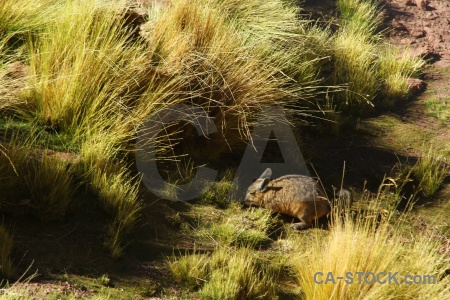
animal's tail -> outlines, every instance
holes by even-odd
[[[343,188],[341,188],[337,194],[335,196],[335,200],[333,204],[333,205],[337,205],[341,207],[351,207],[353,203],[353,195],[351,191]]]

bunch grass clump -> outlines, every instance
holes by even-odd
[[[96,0],[97,1],[65,1],[54,8],[59,12],[55,18],[47,23],[35,42],[30,43],[30,62],[33,88],[30,92],[29,99],[35,102],[37,117],[43,122],[49,123],[57,130],[76,133],[80,135],[87,134],[91,131],[99,131],[115,122],[119,122],[133,98],[133,92],[139,89],[140,82],[146,77],[145,66],[148,62],[144,48],[138,44],[129,41],[130,34],[124,31],[123,17],[120,12],[121,7],[113,2]]]
[[[145,37],[155,54],[154,59],[171,72],[186,78],[184,88],[180,85],[180,90],[187,94],[190,102],[199,105],[206,110],[213,119],[219,130],[217,138],[213,137],[209,146],[203,147],[197,151],[208,151],[209,156],[229,150],[237,142],[250,137],[249,127],[256,113],[265,105],[280,105],[310,98],[316,88],[312,82],[317,76],[316,62],[306,57],[307,50],[303,47],[299,23],[296,17],[297,9],[280,1],[268,1],[263,4],[259,1],[216,1],[196,0],[194,1],[178,1],[150,13],[150,20],[145,26]]]
[[[242,212],[240,207],[237,205],[231,205],[228,209],[226,215],[220,220],[206,225],[205,228],[200,231],[200,236],[208,238],[214,241],[217,245],[226,246],[230,246],[247,247],[257,249],[269,245],[272,241],[270,237],[276,227],[277,219],[272,216],[270,211],[262,209],[253,208]]]
[[[65,216],[69,209],[72,201],[75,190],[71,174],[67,172],[68,168],[68,163],[57,158],[50,157],[44,154],[41,158],[33,159],[27,162],[28,166],[20,172],[23,174],[21,180],[23,180],[31,199],[31,208],[40,219],[44,221],[51,221],[61,219]]]
[[[35,39],[29,43],[31,76],[29,78],[30,89],[23,96],[31,105],[23,117],[34,119],[56,133],[63,133],[71,137],[71,142],[79,151],[79,160],[69,169],[75,176],[88,184],[99,199],[99,203],[111,217],[106,246],[116,258],[121,254],[124,238],[136,224],[141,206],[138,200],[138,181],[128,170],[129,164],[124,162],[120,155],[131,148],[130,139],[134,137],[138,127],[142,122],[159,108],[169,104],[179,96],[171,89],[175,81],[157,71],[152,64],[152,56],[147,47],[140,41],[133,38],[132,33],[126,26],[125,7],[116,1],[69,1],[55,3],[56,17],[46,23]]]
[[[189,285],[192,289],[198,291],[199,296],[209,299],[276,299],[275,279],[277,275],[273,269],[268,266],[266,262],[256,256],[252,250],[247,248],[232,248],[220,247],[210,254],[193,254],[184,256],[180,258],[172,257],[169,262],[172,273],[178,281]]]
[[[407,221],[407,215],[397,215],[395,205],[390,208],[383,206],[382,201],[372,201],[367,208],[351,214],[346,215],[343,223],[342,218],[334,218],[329,233],[324,237],[318,234],[312,235],[312,240],[305,245],[299,236],[292,239],[298,239],[297,247],[293,256],[293,265],[299,285],[303,291],[305,299],[382,299],[406,299],[410,297],[419,298],[440,299],[449,292],[449,278],[444,276],[448,258],[439,250],[441,246],[440,241],[434,238],[432,234],[417,233],[412,230]],[[406,284],[405,275],[427,275],[431,277],[422,277],[423,280],[432,279],[431,284]],[[371,282],[373,278],[370,273],[377,275],[384,271],[387,276],[381,275],[380,280],[388,280],[388,273],[397,273],[396,278],[398,284],[394,281],[384,284],[375,281]],[[389,197],[397,192],[381,189],[377,198]],[[330,274],[334,275],[334,280],[325,281]],[[355,272],[366,272],[360,278]],[[313,279],[323,280],[320,285]],[[318,272],[324,275],[317,277]],[[364,282],[365,277],[370,283]],[[339,275],[345,279],[339,280]],[[401,196],[397,193],[397,199]]]
[[[0,209],[6,210],[14,204],[12,192],[17,193],[20,182],[19,174],[17,170],[16,164],[20,163],[20,161],[17,161],[17,153],[12,151],[4,145],[0,144],[0,183],[2,187],[0,191],[1,195],[0,200]]]
[[[17,1],[5,0],[0,2],[0,55],[0,65],[19,58],[24,60],[26,51],[25,47],[27,39],[37,33],[46,21],[46,18],[51,18],[52,12],[52,1],[46,0],[35,0],[25,1],[21,0]]]
[[[401,51],[397,48],[389,45],[382,48],[379,61],[380,75],[384,82],[382,92],[383,98],[381,104],[388,107],[392,107],[399,101],[406,98],[408,95],[408,80],[412,77],[418,76],[425,63],[425,61],[420,58],[412,56],[408,51]]]
[[[2,197],[3,201],[0,204],[7,211],[19,213],[32,213],[43,221],[51,221],[61,219],[65,216],[69,209],[72,202],[75,189],[72,176],[68,171],[69,166],[68,162],[55,157],[51,157],[47,153],[38,151],[25,147],[12,144],[9,144],[3,152],[0,158],[0,169],[3,171],[0,180],[2,184]]]
[[[232,195],[235,187],[231,178],[231,173],[229,173],[223,178],[217,182],[213,182],[210,187],[209,187],[203,191],[201,196],[200,201],[207,204],[212,204],[219,208],[223,209],[228,208],[231,203],[232,199],[231,199],[230,195]]]
[[[350,110],[355,107],[357,111],[364,112],[370,110],[373,105],[372,102],[376,96],[380,86],[377,70],[377,57],[375,53],[375,45],[369,40],[367,34],[344,28],[340,30],[335,38],[334,51],[334,63],[333,82],[336,84],[348,84],[348,87],[341,93],[337,94],[340,105],[339,109],[344,110]]]
[[[138,221],[142,207],[139,197],[139,180],[131,175],[126,163],[118,159],[114,147],[109,144],[111,140],[105,137],[100,139],[93,139],[83,144],[80,150],[80,155],[78,160],[72,167],[72,172],[84,180],[88,185],[93,193],[98,196],[100,205],[110,217],[110,221],[107,232],[107,236],[104,245],[110,252],[113,258],[119,258],[122,254],[126,237],[132,230]]]
[[[85,1],[55,1],[51,6],[51,18],[43,20],[46,10],[45,5],[33,7],[36,14],[36,29],[26,41],[29,69],[24,91],[11,97],[27,106],[12,105],[7,107],[25,120],[31,120],[54,134],[63,134],[71,139],[70,143],[78,152],[79,159],[71,166],[61,166],[88,184],[98,196],[100,203],[112,218],[108,236],[114,245],[137,223],[140,208],[137,192],[138,180],[127,171],[129,165],[123,161],[123,154],[133,149],[133,140],[138,129],[146,120],[172,104],[185,103],[202,106],[213,118],[220,133],[213,141],[211,147],[201,147],[211,156],[230,150],[236,141],[249,138],[252,119],[262,106],[296,102],[315,94],[314,88],[301,78],[315,81],[318,56],[310,58],[312,51],[303,50],[301,27],[297,19],[298,9],[279,0],[267,1],[263,5],[258,1],[178,1],[165,5],[149,7],[149,20],[145,39],[134,36],[125,17],[126,9],[121,2],[105,0]],[[33,189],[38,184],[30,177],[27,182]],[[17,17],[9,24],[19,27]],[[184,128],[185,136],[190,136],[192,130]],[[9,0],[4,7],[17,7]],[[172,139],[169,131],[161,140]],[[25,12],[18,15],[28,18]]]
[[[412,167],[412,172],[414,176],[419,182],[419,186],[425,196],[429,197],[434,195],[438,190],[441,186],[444,180],[448,175],[449,168],[444,158],[436,153],[434,149],[431,148],[419,158],[416,164]]]
[[[363,0],[339,0],[337,5],[341,15],[341,25],[334,39],[334,53],[332,83],[339,85],[347,85],[343,92],[338,92],[334,98],[338,110],[359,114],[366,114],[372,111],[374,106],[380,104],[385,107],[392,107],[399,101],[408,96],[408,78],[417,76],[424,64],[422,59],[414,57],[407,52],[403,52],[391,45],[381,45],[382,33],[378,30],[381,23],[381,7],[379,2]]]
[[[381,16],[380,1],[352,0],[338,0],[337,5],[338,9],[341,14],[342,22],[345,27],[350,29],[354,31],[360,32],[375,39],[379,39],[380,37],[377,33],[379,25],[382,20]]]

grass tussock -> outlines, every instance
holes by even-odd
[[[334,84],[348,84],[348,88],[342,93],[338,93],[337,98],[341,110],[356,108],[357,110],[364,111],[370,110],[372,106],[372,102],[376,96],[380,85],[377,75],[377,64],[374,45],[364,33],[350,30],[343,28],[337,35],[335,39],[334,58],[335,56],[333,78]]]
[[[338,0],[337,5],[338,9],[341,14],[342,22],[345,27],[350,29],[353,31],[360,32],[372,38],[378,39],[380,37],[377,33],[378,27],[382,20],[381,15],[380,5],[380,1],[352,0]]]
[[[416,164],[412,167],[412,172],[414,176],[419,182],[419,186],[424,195],[428,197],[433,196],[438,190],[442,184],[444,180],[448,175],[449,168],[445,161],[443,157],[435,153],[436,152],[431,148],[419,158]]]
[[[118,156],[119,152],[128,148],[128,140],[135,134],[137,126],[143,121],[155,105],[156,99],[170,105],[170,100],[161,96],[166,86],[153,87],[149,82],[159,81],[154,70],[150,71],[151,56],[144,45],[131,38],[131,33],[125,29],[124,7],[115,1],[66,1],[55,4],[56,17],[45,23],[36,39],[29,43],[30,53],[30,88],[24,96],[31,105],[26,117],[36,118],[40,124],[44,123],[53,131],[68,134],[79,150],[79,159],[70,170],[78,177],[90,185],[99,198],[99,202],[110,215],[112,219],[108,234],[107,246],[116,258],[121,251],[119,245],[124,237],[137,221],[140,208],[137,193],[137,182],[130,174],[125,165]]]
[[[16,63],[1,65],[0,61],[0,111],[7,114],[11,116],[15,115],[22,111],[26,106],[26,101],[20,97],[20,94],[26,91],[26,80],[24,77],[25,74],[17,74],[21,71],[14,70],[14,68],[20,69],[21,67],[22,70],[26,68],[23,64],[16,62]]]
[[[203,107],[213,119],[219,130],[219,136],[211,141],[211,147],[203,147],[197,151],[208,151],[208,156],[226,151],[242,138],[249,138],[249,126],[254,115],[265,105],[276,105],[289,103],[310,97],[316,87],[305,80],[293,80],[302,77],[314,81],[317,71],[313,66],[316,62],[306,59],[306,50],[301,43],[303,35],[299,33],[295,7],[286,5],[280,1],[268,1],[263,4],[259,1],[213,1],[197,0],[175,2],[163,9],[150,13],[151,19],[146,25],[146,38],[156,57],[166,69],[173,73],[186,78],[184,87],[179,88],[187,94],[191,102]]]
[[[0,286],[2,286],[3,280],[11,278],[15,272],[11,258],[13,247],[13,239],[11,235],[3,224],[0,224]]]
[[[381,34],[378,29],[381,22],[380,3],[366,0],[340,0],[337,7],[341,13],[341,26],[334,38],[334,56],[332,80],[332,84],[347,85],[345,90],[336,94],[334,100],[337,105],[337,109],[358,114],[366,114],[372,110],[374,106],[380,104],[386,107],[391,107],[408,95],[408,78],[416,76],[424,64],[423,60],[400,50],[390,45],[381,45]]]
[[[74,189],[71,174],[67,172],[68,167],[68,163],[56,158],[49,157],[44,154],[40,159],[28,162],[28,168],[22,171],[23,177],[22,177],[31,198],[31,208],[40,219],[46,221],[61,219],[65,216],[73,199]]]
[[[3,155],[0,158],[0,168],[3,172],[0,181],[5,189],[2,189],[2,200],[0,204],[6,211],[10,211],[18,213],[32,213],[43,221],[51,221],[63,218],[67,213],[72,202],[75,189],[71,175],[68,171],[68,162],[62,160],[51,156],[44,152],[39,152],[32,149],[19,147],[11,144],[3,151]]]
[[[439,251],[441,244],[429,234],[418,233],[411,230],[405,218],[401,216],[396,216],[395,206],[387,209],[381,202],[372,199],[368,207],[357,212],[356,216],[346,215],[344,223],[341,218],[334,218],[330,231],[325,237],[319,234],[313,234],[310,241],[304,243],[299,236],[294,236],[297,247],[292,256],[294,270],[305,299],[400,299],[419,298],[440,299],[449,292],[449,278],[444,276],[445,266],[448,262],[448,258]],[[406,275],[428,275],[436,277],[436,282],[432,284],[406,284]],[[396,193],[389,192],[389,188],[377,194],[380,199]],[[386,284],[374,282],[371,273],[376,275],[380,274],[380,281],[386,280]],[[395,276],[398,284],[393,280],[388,284],[388,272],[399,274]],[[369,275],[359,278],[356,272],[364,272]],[[328,277],[329,281],[325,282],[330,273],[333,277]],[[341,276],[345,279],[339,280],[337,276]],[[320,283],[314,282],[315,277]]]
[[[220,181],[212,183],[212,185],[208,188],[203,191],[200,200],[202,203],[215,205],[216,207],[224,209],[228,207],[231,204],[230,193],[232,194],[236,187],[233,185],[233,181],[231,179],[231,173],[230,173],[220,180]]]
[[[242,209],[237,205],[232,205],[220,220],[216,220],[210,223],[206,224],[204,228],[200,230],[198,234],[201,238],[213,240],[216,245],[225,246],[242,246],[257,249],[261,247],[269,245],[272,241],[270,236],[275,229],[278,219],[271,216],[271,212],[267,210],[254,208],[242,211]]]
[[[376,45],[380,37],[376,32],[380,22],[378,5],[372,1],[356,0],[339,0],[337,5],[342,17],[341,26],[336,35],[334,41],[334,70],[332,76],[332,80],[333,84],[345,84],[349,86],[343,92],[339,93],[335,98],[340,110],[362,113],[366,113],[371,110],[373,104],[372,102],[377,95],[380,85],[378,73],[378,67]]]
[[[136,178],[132,177],[125,163],[119,160],[112,159],[117,156],[114,149],[108,142],[108,139],[100,139],[84,143],[80,151],[80,156],[78,160],[72,167],[72,171],[85,181],[88,185],[93,193],[97,195],[101,206],[111,218],[107,233],[107,237],[104,244],[107,249],[110,250],[112,257],[117,258],[122,254],[126,235],[132,230],[138,221],[142,207],[139,197],[138,188],[139,182]]]
[[[277,299],[276,295],[275,282],[276,274],[273,269],[267,266],[267,262],[256,256],[254,252],[247,248],[240,248],[236,249],[232,248],[220,247],[210,254],[197,254],[187,255],[180,258],[172,257],[169,263],[173,276],[180,282],[187,285],[192,289],[198,291],[199,296],[209,299]]]
[[[7,62],[19,59],[24,59],[26,51],[25,46],[27,39],[31,36],[35,34],[46,21],[46,17],[51,19],[52,11],[52,1],[44,0],[16,1],[5,0],[0,3],[0,51],[3,55],[0,56],[0,65]]]
[[[425,61],[417,57],[413,57],[406,51],[403,52],[396,48],[391,46],[386,46],[381,52],[379,65],[381,78],[384,82],[384,86],[382,91],[383,99],[381,104],[388,107],[392,107],[400,100],[405,99],[408,95],[408,79],[412,77],[417,76],[424,65]]]
[[[58,14],[55,19],[45,24],[44,30],[34,43],[30,43],[30,62],[33,90],[30,91],[29,100],[35,102],[38,118],[43,122],[48,122],[56,130],[61,130],[80,134],[85,134],[91,131],[97,132],[106,126],[113,125],[112,121],[118,122],[129,105],[133,95],[132,91],[139,89],[139,84],[146,76],[145,67],[148,62],[147,54],[138,43],[129,44],[129,34],[122,31],[123,25],[123,17],[120,13],[120,5],[102,1],[66,1],[56,7]]]

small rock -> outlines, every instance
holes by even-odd
[[[429,27],[425,26],[424,29],[424,30],[426,33],[428,35],[432,33],[432,29]]]
[[[404,5],[409,6],[414,6],[415,4],[413,0],[405,0],[404,3]]]
[[[427,0],[416,0],[416,3],[417,7],[424,11],[426,11],[427,10],[428,2]]]
[[[439,17],[436,13],[432,12],[431,11],[427,17],[428,20],[435,20],[439,18]]]
[[[438,50],[435,52],[439,52],[439,50],[443,49],[443,45],[441,41],[437,40],[435,42],[434,40],[433,46],[435,50]],[[435,54],[434,52],[433,54]]]
[[[124,18],[124,27],[128,29],[132,34],[133,39],[137,39],[139,36],[140,25],[145,24],[148,13],[143,9],[139,8],[129,8],[125,11]]]
[[[408,38],[403,38],[405,39],[401,39],[400,42],[402,44],[407,45],[411,45],[413,42],[414,41]]]
[[[6,66],[6,71],[5,75],[13,79],[22,78],[28,76],[29,72],[29,67],[26,65],[20,62],[13,62],[15,63],[11,63]]]
[[[418,29],[411,31],[410,34],[412,37],[418,38],[421,38],[425,36],[425,31],[423,30],[419,30]]]
[[[414,95],[419,93],[422,92],[425,87],[425,84],[423,80],[414,78],[409,78],[408,81],[408,93]]]
[[[31,203],[31,200],[29,199],[23,199],[19,201],[19,205],[23,206],[28,205],[32,204]]]
[[[423,58],[431,56],[433,54],[433,50],[426,46],[424,46],[419,48],[418,48],[414,51],[413,52],[414,56],[420,57]]]
[[[391,25],[394,29],[399,30],[405,31],[407,30],[406,26],[397,20],[395,19],[394,18],[391,22]]]

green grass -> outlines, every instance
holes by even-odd
[[[179,1],[163,8],[149,7],[149,22],[145,39],[134,40],[124,28],[124,9],[119,2],[103,0],[90,1],[58,1],[52,7],[53,18],[44,22],[37,7],[39,29],[27,43],[27,49],[30,73],[23,84],[23,91],[8,98],[8,109],[25,120],[31,120],[55,133],[69,138],[68,144],[78,151],[79,159],[70,169],[73,175],[89,185],[111,218],[106,245],[116,258],[121,252],[119,245],[124,237],[138,221],[141,208],[137,190],[138,180],[127,171],[129,165],[120,159],[124,152],[134,150],[132,141],[141,123],[169,105],[184,102],[200,105],[214,118],[220,134],[200,150],[212,157],[219,155],[237,143],[249,138],[253,116],[264,106],[297,102],[299,98],[309,98],[318,93],[310,83],[316,80],[320,55],[311,56],[312,50],[304,50],[306,42],[301,43],[304,37],[313,49],[319,47],[312,43],[320,39],[323,45],[327,34],[313,38],[319,30],[313,26],[304,26],[296,19],[298,8],[274,0],[261,5],[258,1],[240,2],[205,1]],[[176,139],[179,131],[169,129],[161,140]],[[163,159],[173,153],[162,152]],[[189,148],[190,138],[183,142]],[[183,136],[192,135],[188,129]]]
[[[419,183],[419,187],[422,191],[424,195],[429,197],[434,195],[438,190],[447,176],[448,174],[449,168],[445,161],[444,157],[436,153],[436,151],[431,148],[420,157],[415,165],[413,166],[412,171],[413,175],[418,179]]]
[[[43,122],[48,122],[54,127],[62,131],[71,132],[81,135],[85,135],[94,130],[97,132],[106,126],[111,126],[123,117],[124,109],[133,98],[133,94],[139,87],[140,81],[145,77],[146,53],[139,44],[127,44],[128,34],[122,31],[121,15],[112,12],[119,10],[119,6],[103,1],[86,1],[82,4],[77,1],[66,1],[59,4],[55,9],[59,15],[53,20],[46,23],[42,33],[38,36],[36,41],[30,45],[31,84],[33,88],[29,93],[29,101],[35,101],[37,117]]]
[[[348,84],[348,88],[342,93],[338,94],[338,99],[341,106],[339,108],[342,110],[354,108],[358,111],[364,112],[371,109],[373,105],[372,102],[376,96],[380,86],[377,70],[377,62],[375,52],[375,45],[368,39],[370,36],[350,29],[342,28],[335,38],[334,53],[335,60],[334,63],[333,82],[336,84]]]
[[[381,23],[380,2],[360,0],[339,0],[338,7],[342,18],[340,27],[334,39],[334,70],[331,83],[336,84],[345,84],[349,86],[343,91],[335,96],[336,109],[356,114],[365,114],[371,111],[373,106],[378,105],[391,108],[408,96],[408,79],[418,75],[425,62],[421,59],[412,56],[406,51],[402,51],[394,46],[381,44],[381,33],[377,30]]]
[[[185,140],[178,147],[206,160],[220,160],[223,153],[233,153],[242,141],[249,141],[255,116],[265,105],[284,105],[290,109],[290,121],[302,121],[314,108],[336,123],[334,133],[339,135],[339,125],[352,115],[367,112],[384,97],[390,106],[407,96],[407,79],[418,74],[424,62],[381,43],[379,3],[370,1],[340,0],[337,5],[341,14],[340,27],[334,34],[329,26],[298,18],[299,8],[288,1],[180,0],[167,5],[147,7],[149,22],[143,26],[144,37],[136,39],[124,28],[125,7],[122,2],[110,0],[73,0],[45,1],[5,0],[0,3],[0,129],[3,134],[0,146],[0,211],[9,217],[18,218],[32,214],[45,223],[63,219],[73,209],[88,209],[76,201],[75,191],[94,198],[108,217],[104,236],[98,237],[113,258],[121,257],[133,231],[140,221],[145,208],[139,191],[140,179],[129,159],[133,154],[138,128],[149,118],[173,104],[185,103],[202,106],[220,131],[199,147],[192,136],[197,134],[186,125],[170,126],[156,138],[163,149],[158,152],[158,159],[177,161],[168,178],[176,184],[191,180],[197,166],[180,159],[181,154],[173,149],[173,141]],[[228,177],[206,189],[193,211],[203,209],[194,230],[186,230],[189,240],[215,249],[210,253],[194,253],[168,258],[172,276],[187,289],[206,299],[276,299],[280,285],[290,281],[307,299],[354,298],[425,297],[438,299],[448,292],[448,279],[442,279],[433,290],[426,286],[375,286],[315,285],[311,280],[314,271],[395,271],[442,275],[445,258],[437,251],[439,244],[427,235],[408,231],[408,225],[399,216],[392,217],[401,198],[399,194],[386,189],[371,201],[381,206],[368,206],[354,221],[347,212],[345,226],[339,213],[335,215],[329,232],[317,229],[299,233],[284,229],[270,211],[262,209],[243,209],[230,203],[229,192],[235,188]],[[447,168],[434,156],[424,156],[413,169],[426,195],[431,195],[442,182]],[[12,245],[11,236],[0,226],[2,276],[10,277],[14,270],[10,260]],[[115,278],[105,273],[92,284],[102,285],[93,298],[128,297],[110,288]],[[10,62],[23,62],[28,70],[25,77],[12,78],[7,68]],[[75,159],[67,161],[50,156],[45,149],[71,153]],[[76,298],[69,290],[64,296],[54,292],[49,297]],[[29,295],[17,285],[18,294]],[[158,227],[149,229],[162,236]],[[276,246],[285,243],[291,250]]]
[[[34,35],[46,21],[46,18],[52,18],[52,1],[44,0],[16,1],[7,0],[0,2],[0,51],[3,55],[0,56],[0,66],[5,63],[18,59],[26,59],[26,46],[27,39]]]
[[[71,174],[67,172],[68,166],[68,162],[52,157],[45,153],[11,144],[4,147],[2,155],[0,158],[0,167],[2,170],[2,176],[0,180],[4,189],[2,189],[2,202],[0,202],[0,206],[7,211],[24,212],[28,212],[32,213],[43,221],[51,221],[63,218],[68,210],[72,200],[75,189],[72,179]]]
[[[2,111],[40,127],[45,127],[55,135],[67,138],[64,142],[77,152],[78,159],[73,166],[55,166],[56,170],[67,168],[73,176],[90,186],[111,218],[107,244],[115,257],[121,252],[118,245],[139,219],[140,204],[137,191],[138,180],[127,171],[129,165],[122,160],[123,153],[134,150],[132,141],[141,123],[169,105],[184,102],[200,105],[214,118],[221,134],[201,150],[212,157],[230,149],[236,143],[249,138],[252,118],[263,106],[297,102],[299,98],[308,98],[316,93],[307,80],[315,80],[319,55],[309,58],[313,51],[305,52],[299,43],[304,35],[314,42],[312,36],[318,29],[305,30],[296,19],[298,9],[278,1],[268,2],[261,6],[259,2],[180,1],[159,10],[155,7],[149,7],[150,23],[145,40],[134,40],[124,28],[124,10],[120,3],[105,0],[87,1],[56,1],[51,7],[51,19],[45,19],[47,7],[37,5],[31,17],[24,5],[4,6],[5,14],[18,15],[9,21],[9,31],[14,31],[22,17],[36,20],[28,30],[33,33],[25,36],[29,76],[15,82],[7,76],[1,77],[7,90],[8,86],[19,85],[18,93],[6,93],[2,99]],[[70,195],[55,194],[42,202],[56,201],[56,195],[61,195],[60,215],[44,217],[50,219],[62,217]],[[40,198],[46,197],[38,190],[39,180],[29,177],[26,181],[30,190]],[[52,183],[51,177],[61,171],[42,170],[45,182]],[[168,140],[178,133],[169,131],[161,139]],[[44,146],[27,142],[29,148],[39,148]],[[44,185],[45,195],[49,188]],[[189,138],[184,144],[189,147]],[[46,168],[45,161],[40,168]]]
[[[231,176],[231,172],[228,172],[220,181],[212,183],[212,185],[208,188],[203,191],[200,200],[203,203],[210,204],[214,205],[219,208],[227,208],[230,204],[232,200],[230,196],[235,189]]]
[[[218,218],[219,219],[204,223],[199,227],[194,235],[202,240],[211,241],[216,245],[223,246],[243,246],[257,249],[269,245],[272,241],[270,236],[275,230],[278,221],[276,217],[272,217],[271,212],[267,210],[254,208],[247,210],[243,210],[238,204],[234,203]]]
[[[421,69],[423,68],[425,61],[419,58],[411,56],[408,51],[400,51],[398,48],[388,45],[381,51],[380,60],[380,74],[383,81],[384,79],[384,86],[382,90],[382,105],[389,107],[393,107],[399,101],[404,99],[408,96],[408,79],[419,75]]]
[[[432,232],[416,232],[411,228],[406,215],[398,215],[394,206],[387,210],[380,205],[381,202],[372,200],[367,208],[356,212],[356,216],[347,213],[342,224],[340,217],[333,222],[330,231],[324,239],[323,234],[312,234],[309,241],[305,242],[303,238],[297,235],[293,237],[295,245],[291,255],[297,279],[306,299],[407,299],[411,297],[418,298],[440,299],[449,292],[449,278],[443,276],[447,259],[439,250],[442,242],[433,237]],[[371,272],[377,274],[381,272],[398,272],[398,281],[404,284],[368,284],[363,282],[359,283],[355,272]],[[436,284],[422,285],[416,284],[408,285],[403,282],[403,277],[408,274],[419,275],[432,275],[436,277]],[[321,284],[314,283],[314,276],[318,272],[325,274],[317,279],[325,281],[327,275],[330,271],[335,277],[335,281]],[[392,190],[388,185],[381,189],[377,197],[382,199],[391,194],[398,194],[399,190]],[[346,278],[346,272],[353,272],[353,284],[337,279],[338,275]],[[389,187],[387,195],[384,189]]]
[[[215,236],[216,246],[211,253],[203,253],[197,250],[192,253],[168,258],[171,272],[175,279],[188,289],[208,299],[241,299],[257,297],[264,294],[263,299],[290,295],[295,299],[391,299],[423,298],[440,299],[450,291],[449,278],[445,275],[448,259],[442,247],[446,242],[436,232],[436,227],[418,229],[412,220],[413,206],[415,199],[410,199],[406,209],[400,213],[397,208],[402,198],[402,188],[408,178],[386,178],[375,197],[368,192],[358,196],[352,209],[335,207],[332,213],[329,230],[312,229],[301,233],[287,228],[287,234],[270,243],[268,248],[256,250],[248,244],[231,243],[238,235],[240,227],[247,232],[268,222],[263,219],[269,216],[266,210],[236,210],[233,206],[222,212],[226,217],[210,219],[214,226],[208,228],[209,236],[214,237],[211,233],[217,230],[221,234]],[[357,283],[358,278],[355,272],[392,273],[398,272],[397,280],[402,284],[376,284]],[[403,282],[404,275],[435,275],[436,284],[418,284],[408,285]],[[260,286],[256,296],[249,294],[242,295],[238,291],[246,290],[245,286],[250,285],[249,277],[259,279]],[[318,284],[313,280],[316,272],[324,273],[317,279],[325,280],[328,273],[332,272],[335,277],[335,283]],[[342,280],[338,280],[336,276],[345,276],[347,272],[353,272],[353,284],[347,283]],[[280,294],[280,286],[290,286],[286,294]],[[204,244],[203,235],[195,237],[195,241]],[[295,280],[297,286],[291,286],[291,280]],[[262,265],[258,261],[263,257]],[[232,226],[240,220],[239,225]]]
[[[381,12],[380,7],[380,1],[352,0],[338,0],[337,3],[338,10],[340,11],[343,25],[353,31],[359,32],[369,36],[374,39],[379,39],[380,37],[377,33],[379,25],[382,20]]]
[[[174,277],[180,282],[187,285],[194,290],[198,291],[199,295],[207,299],[277,299],[276,295],[275,282],[276,274],[273,269],[267,266],[267,262],[256,256],[254,252],[247,248],[240,248],[236,249],[220,247],[210,254],[194,254],[182,256],[181,258],[173,257],[169,259],[170,269]]]
[[[440,98],[432,98],[432,99],[426,101],[426,109],[428,114],[436,118],[443,124],[447,124],[450,119],[450,99]]]

